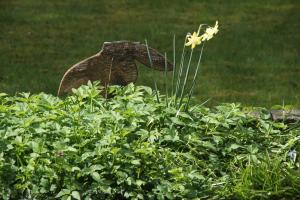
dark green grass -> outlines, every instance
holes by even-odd
[[[291,104],[300,107],[300,61],[299,57],[300,41],[300,2],[292,0],[271,0],[263,2],[259,0],[243,1],[234,0],[222,1],[161,1],[157,0],[147,1],[101,1],[97,0],[77,1],[42,1],[32,0],[20,1],[12,0],[8,1],[0,1],[0,91],[12,94],[18,91],[43,92],[55,94],[61,78],[68,67],[84,58],[94,54],[99,51],[103,42],[123,39],[141,41],[148,40],[149,46],[159,49],[162,53],[166,51],[171,59],[173,34],[176,34],[178,51],[181,49],[184,36],[188,32],[192,32],[198,28],[199,23],[209,23],[213,25],[216,19],[220,22],[220,33],[206,45],[200,72],[200,77],[196,84],[195,101],[202,102],[209,98],[211,105],[222,102],[240,102],[245,105],[264,106],[270,107],[275,104]],[[157,73],[149,72],[148,68],[140,66],[139,77],[137,84],[153,85],[153,77],[160,77]],[[163,89],[163,80],[159,84]]]

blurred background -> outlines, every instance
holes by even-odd
[[[236,0],[217,0],[213,1],[205,0],[153,0],[149,1],[133,0],[87,0],[83,1],[67,0],[62,1],[56,0],[49,1],[29,0],[0,0],[0,91],[13,95],[17,92],[29,92],[34,93],[43,92],[56,94],[61,79],[65,71],[75,63],[100,51],[103,41],[128,40],[144,42],[146,38],[150,46],[157,49],[162,53],[167,52],[168,56],[172,60],[172,45],[173,35],[176,34],[176,57],[179,58],[186,33],[196,31],[200,23],[205,23],[213,25],[217,19],[220,25],[218,34],[206,44],[203,56],[201,68],[194,95],[194,101],[201,103],[210,98],[208,105],[214,105],[224,102],[239,102],[246,106],[259,106],[270,107],[277,104],[290,104],[300,107],[300,0],[250,0],[246,1]],[[157,73],[139,64],[139,76],[137,84],[153,86],[153,80],[157,79],[161,88],[163,88],[162,73]]]

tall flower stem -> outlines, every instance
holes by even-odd
[[[167,77],[167,54],[165,51],[165,73],[164,71],[165,78],[164,76],[165,81],[165,85],[166,99],[166,106],[168,106],[168,92]]]
[[[177,99],[179,95],[178,96],[180,85],[181,79],[183,68],[185,57],[185,46],[187,38],[186,36],[184,43],[182,52],[181,57],[180,65],[179,68],[179,72],[177,78],[176,86],[175,91],[175,103],[174,101],[175,107],[177,103]]]
[[[203,44],[201,48],[201,50],[197,64],[195,72],[193,79],[191,88],[189,92],[188,99],[185,109],[186,111],[188,108],[188,107],[191,97],[192,96],[195,85],[196,80],[200,66],[202,56],[205,43],[204,41]]]
[[[173,40],[173,66],[172,81],[172,88],[171,95],[173,98],[174,94],[174,78],[176,70],[176,56],[175,43],[176,37],[175,39],[175,35],[174,33]]]
[[[179,105],[179,107],[181,106],[184,96],[184,91],[186,86],[187,80],[189,74],[191,62],[193,54],[193,50],[192,48],[190,55],[188,63],[187,68],[185,75],[185,77],[182,88],[181,93]]]
[[[151,68],[153,69],[153,65],[152,60],[149,49],[149,47],[146,39],[145,41],[147,52],[148,55]],[[158,104],[160,102],[158,92],[157,83],[155,79],[154,80],[154,86],[157,100]]]

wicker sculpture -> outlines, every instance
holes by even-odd
[[[86,84],[89,80],[92,81],[100,80],[101,84],[105,86],[108,84],[113,85],[126,85],[137,80],[138,73],[135,61],[136,60],[143,64],[156,70],[165,71],[165,60],[164,56],[154,49],[149,47],[147,50],[147,46],[138,42],[120,41],[115,42],[105,42],[100,52],[72,66],[64,75],[59,86],[58,95],[61,95],[70,92],[72,88],[77,88],[83,84]],[[167,70],[169,71],[173,70],[173,65],[167,60]],[[150,54],[152,66],[149,59],[148,50]]]

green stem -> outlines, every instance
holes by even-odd
[[[146,39],[145,42],[147,51],[150,64],[150,65],[153,70],[153,65],[149,49],[148,44]],[[154,80],[154,83],[155,91],[158,104],[160,102],[159,99],[157,85],[156,80]]]
[[[17,158],[17,159],[22,167],[24,166],[24,165],[18,153],[16,154]]]
[[[171,95],[173,98],[174,94],[174,79],[176,68],[176,58],[175,43],[175,38],[176,40],[175,35],[174,33],[173,42],[173,66],[172,81],[172,91]]]
[[[204,47],[205,41],[202,46],[200,54],[197,65],[195,73],[193,79],[191,88],[189,94],[188,99],[185,110],[189,109],[188,108],[188,107],[190,100],[191,96],[192,96],[195,84],[198,73],[198,69],[199,70],[202,57]]]
[[[184,60],[185,56],[185,45],[187,38],[186,36],[183,46],[183,50],[182,51],[180,64],[179,68],[179,72],[177,77],[177,81],[175,91],[175,107],[177,103],[177,101],[179,88],[181,80],[182,73],[183,69]]]
[[[182,88],[181,93],[179,107],[181,106],[183,100],[185,87],[186,86],[187,78],[189,73],[191,60],[192,58],[193,53],[193,49],[192,48],[190,55],[188,64],[186,72],[185,77]]]
[[[164,77],[165,81],[165,85],[166,99],[166,106],[168,106],[168,94],[167,79],[167,55],[165,51],[165,79]]]

